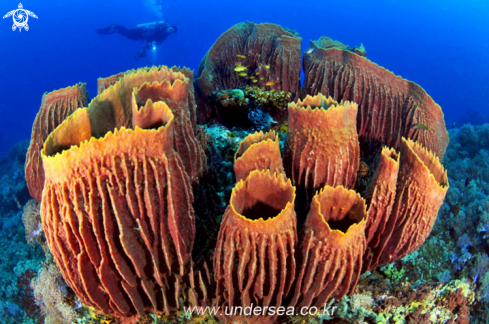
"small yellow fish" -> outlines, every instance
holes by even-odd
[[[238,72],[242,72],[247,70],[247,67],[245,66],[238,65],[238,66],[234,68],[234,71]]]
[[[265,65],[266,70],[267,69],[270,69],[270,65]]]
[[[272,86],[276,83],[273,81],[269,81],[264,84],[267,86]]]
[[[426,130],[430,131],[431,129],[431,128],[425,125],[421,124],[418,124],[413,127],[416,127],[418,129],[422,130]]]
[[[259,72],[256,72],[255,75],[259,75]]]
[[[259,81],[255,79],[252,80],[253,83],[257,83]]]
[[[243,77],[247,76],[247,73],[243,72],[238,74],[240,75],[239,76]]]
[[[261,56],[261,54],[257,54],[257,57],[260,58]]]
[[[241,54],[240,54],[235,55],[239,58],[244,59],[248,58],[246,56]]]
[[[105,319],[101,319],[100,320],[99,319],[100,323],[105,324],[111,324],[113,321],[113,319],[109,318]]]
[[[260,77],[260,80],[263,81],[264,79],[264,77]]]

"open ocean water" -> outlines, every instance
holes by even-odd
[[[114,318],[96,315],[82,305],[54,267],[45,242],[27,242],[32,233],[42,237],[41,228],[25,219],[26,211],[39,215],[39,207],[31,201],[25,184],[24,161],[33,123],[40,106],[43,93],[85,82],[91,99],[97,95],[97,79],[140,67],[161,65],[187,67],[196,72],[203,57],[222,33],[240,22],[271,23],[296,31],[302,39],[302,54],[308,49],[310,41],[325,35],[352,47],[364,45],[369,60],[404,78],[420,85],[442,109],[450,141],[443,163],[448,172],[450,186],[431,235],[420,249],[404,258],[362,277],[356,291],[337,304],[341,311],[330,317],[308,317],[305,322],[412,323],[485,323],[489,320],[489,94],[489,2],[485,0],[426,0],[317,1],[265,0],[232,1],[156,0],[135,1],[53,0],[29,0],[22,3],[23,9],[33,12],[37,17],[28,16],[29,30],[12,30],[12,16],[0,20],[0,252],[0,323],[70,323],[112,323]],[[95,30],[115,24],[130,27],[163,19],[177,27],[177,32],[137,61],[134,57],[145,44],[117,35],[98,35]],[[151,317],[156,323],[216,321],[179,314],[169,318]],[[0,17],[19,7],[19,1],[0,0]],[[232,137],[243,138],[246,134],[236,130]],[[41,288],[39,278],[53,284]],[[280,320],[298,323],[300,319],[285,318]],[[238,146],[227,143],[227,148],[233,152]],[[210,136],[223,136],[218,130]],[[228,200],[230,188],[223,196]],[[222,214],[215,215],[218,224]]]

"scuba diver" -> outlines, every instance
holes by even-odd
[[[130,29],[114,24],[107,27],[95,30],[99,34],[105,35],[107,34],[118,33],[127,38],[133,40],[140,40],[146,43],[144,47],[134,56],[136,60],[145,56],[147,51],[154,46],[159,45],[171,34],[175,34],[177,31],[177,27],[173,25],[169,25],[165,20],[160,20],[160,21],[143,24],[139,24],[136,28]]]

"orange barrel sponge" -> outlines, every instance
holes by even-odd
[[[304,55],[303,62],[305,77],[304,86],[307,94],[314,95],[320,93],[330,96],[339,101],[347,100],[356,102],[359,108],[357,120],[359,139],[371,140],[399,150],[402,136],[418,142],[432,151],[442,159],[449,141],[443,113],[440,107],[419,85],[404,79],[381,67],[364,57],[349,51],[336,48],[324,48],[324,44],[320,41],[311,41],[310,47]]]
[[[234,158],[234,169],[237,182],[247,177],[252,170],[269,170],[273,173],[284,173],[282,161],[280,153],[280,146],[278,136],[274,131],[264,133],[261,131],[249,135],[241,142]]]
[[[328,300],[332,298],[339,300],[346,294],[352,293],[358,281],[362,268],[362,258],[366,248],[365,227],[367,214],[364,200],[354,190],[348,190],[341,186],[334,188],[326,185],[313,199],[304,229],[304,234],[297,263],[301,265],[292,293],[290,305],[298,307],[323,307]]]
[[[394,149],[384,147],[381,152],[380,159],[377,169],[370,183],[365,198],[368,206],[368,218],[366,226],[366,233],[367,247],[363,262],[364,271],[374,270],[371,266],[374,257],[379,258],[379,246],[381,242],[381,238],[386,235],[390,235],[390,233],[386,233],[386,229],[396,197],[396,190],[399,168],[399,156]]]
[[[434,152],[428,150],[419,144],[403,138],[401,143],[399,172],[396,189],[396,199],[383,234],[378,229],[376,235],[380,237],[380,245],[375,251],[373,261],[369,268],[372,269],[381,264],[391,263],[417,249],[422,245],[430,233],[436,219],[438,211],[442,204],[449,186],[447,174]]]
[[[125,72],[115,83],[104,91],[93,100],[90,105],[103,107],[111,106],[115,124],[131,128],[133,105],[144,105],[149,98],[154,102],[162,100],[166,102],[175,116],[174,125],[175,148],[184,162],[186,171],[194,182],[201,176],[206,168],[206,162],[204,150],[195,136],[195,130],[194,123],[196,119],[195,102],[192,81],[187,77],[189,69],[170,68],[163,66],[158,67],[144,68]]]
[[[269,171],[260,171],[256,170],[251,172],[247,178],[237,183],[232,192],[230,203],[224,214],[218,237],[217,247],[214,256],[214,274],[217,287],[217,303],[221,311],[221,320],[242,322],[249,320],[255,323],[271,323],[272,319],[261,312],[259,316],[245,317],[243,313],[232,314],[232,310],[257,307],[266,308],[280,306],[283,298],[287,295],[294,279],[296,265],[294,255],[296,240],[296,216],[294,210],[295,190],[290,181],[281,174],[272,175]]]
[[[195,105],[189,100],[189,93],[193,93],[193,85],[187,77],[183,80],[177,79],[173,82],[166,80],[161,82],[145,83],[134,91],[132,105],[135,106],[141,106],[149,100],[155,102],[160,101],[164,101],[170,108],[175,117],[174,128],[174,147],[182,159],[187,173],[195,183],[202,175],[206,168],[206,158],[203,148],[200,144],[195,135],[192,123],[191,111]],[[193,94],[191,97],[194,100]]]
[[[83,303],[105,314],[113,315],[121,320],[136,319],[147,312],[168,313],[180,309],[185,301],[186,277],[190,272],[191,256],[195,232],[191,185],[179,155],[173,149],[173,137],[174,117],[166,103],[148,101],[141,111],[132,113],[140,115],[132,130],[112,124],[115,113],[109,105],[98,105],[78,110],[61,124],[47,139],[42,154],[46,176],[41,208],[42,222],[50,250],[68,285],[72,288]]]
[[[97,81],[97,91],[98,89],[97,95],[101,94],[102,92],[114,84],[122,77],[127,73],[130,73],[136,71],[134,70],[130,70],[126,72],[121,72],[111,76],[103,78],[98,78]]]
[[[79,83],[77,85],[53,91],[43,95],[41,106],[34,122],[32,132],[30,144],[26,157],[25,170],[26,180],[30,195],[37,200],[41,201],[43,187],[44,185],[44,171],[40,152],[49,134],[71,114],[77,109],[88,105],[89,97],[85,84]]]
[[[290,103],[288,109],[288,130],[284,163],[285,170],[298,190],[298,204],[309,204],[316,191],[326,185],[334,187],[341,185],[349,189],[353,188],[355,184],[360,161],[360,151],[356,127],[357,104],[346,102],[340,105],[331,99],[320,94],[314,97],[308,96],[302,101]]]
[[[293,99],[298,95],[300,84],[299,80],[301,69],[301,46],[302,40],[297,33],[274,24],[266,23],[257,24],[250,22],[235,24],[220,36],[209,50],[201,61],[195,81],[196,91],[199,101],[199,123],[205,123],[217,117],[216,111],[211,99],[213,91],[232,89],[252,84],[263,88],[268,83],[273,83],[274,90],[284,90],[292,93]],[[252,83],[248,76],[256,76],[257,83]]]

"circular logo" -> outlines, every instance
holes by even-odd
[[[22,28],[23,27],[27,24],[28,19],[28,15],[25,10],[21,9],[17,9],[14,14],[13,16],[14,24],[18,27]]]

